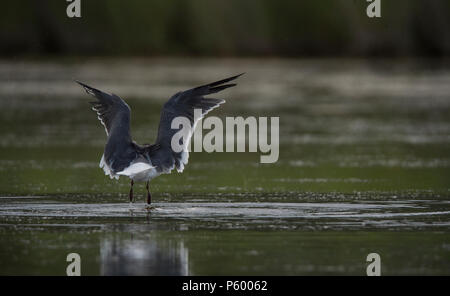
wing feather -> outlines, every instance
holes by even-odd
[[[136,152],[135,147],[132,142],[130,131],[130,107],[118,96],[113,94],[109,94],[87,85],[81,82],[75,81],[84,88],[87,93],[95,97],[97,100],[90,103],[93,109],[97,114],[99,120],[104,127],[107,135],[107,142],[105,146],[105,150],[100,165],[105,165],[109,169],[104,171],[112,177],[116,177],[116,172],[122,171],[136,156]]]
[[[151,161],[160,173],[170,173],[175,167],[178,172],[182,172],[189,159],[188,145],[191,137],[195,129],[196,123],[209,112],[226,102],[222,99],[208,98],[204,96],[217,93],[225,89],[235,86],[235,83],[225,84],[243,75],[243,74],[234,76],[208,84],[197,87],[178,93],[173,96],[165,103],[161,113],[157,139],[155,145],[158,145],[158,149],[154,149],[150,154]],[[187,141],[183,145],[183,150],[180,152],[173,151],[171,144],[172,137],[180,130],[170,128],[173,119],[180,116],[188,118],[191,124],[191,128],[188,133]],[[194,109],[201,109],[201,116],[198,118],[194,118]]]

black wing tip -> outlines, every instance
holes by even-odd
[[[208,86],[212,87],[217,86],[219,86],[225,83],[232,81],[245,74],[245,72],[243,72],[243,73],[223,79],[209,84]]]
[[[228,78],[224,79],[225,80],[228,82],[234,80],[243,75],[247,73],[243,72],[239,74],[238,75],[232,76]]]
[[[213,87],[213,88],[222,87],[232,87],[237,85],[237,83],[229,83],[227,84],[222,84],[218,86]]]
[[[242,72],[242,73],[236,75],[229,78],[230,79],[234,80],[235,79],[245,74],[246,74],[246,72]]]
[[[77,83],[83,87],[86,92],[86,93],[91,95],[96,96],[96,94],[101,93],[102,93],[101,91],[82,82],[78,80],[73,80]]]
[[[223,84],[218,86],[212,87],[209,88],[209,90],[210,94],[214,93],[219,92],[228,88],[233,87],[237,85],[236,83],[231,83],[229,84]]]
[[[92,88],[90,87],[84,83],[78,80],[74,80],[74,82],[75,82],[82,86],[83,87],[85,87]]]
[[[196,87],[195,90],[205,88],[205,87],[210,88],[217,87],[222,85],[228,82],[232,81],[245,74],[245,72],[242,73],[234,76],[233,76],[223,79],[210,83]]]
[[[83,87],[87,92],[88,88],[90,90],[95,90],[95,88],[91,87],[84,83],[78,80],[74,80],[74,82],[78,83],[79,85]]]

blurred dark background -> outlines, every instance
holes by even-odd
[[[230,0],[226,1],[206,0],[131,0],[127,1],[113,0],[81,0],[82,18],[67,18],[66,8],[69,3],[63,0],[17,0],[13,1],[3,1],[0,22],[0,55],[4,57],[19,56],[169,56],[361,56],[411,57],[422,56],[444,57],[450,54],[450,0],[381,0],[382,18],[370,18],[366,17],[366,8],[369,3],[364,0],[293,0]]]

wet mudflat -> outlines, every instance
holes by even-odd
[[[430,275],[450,273],[450,98],[450,71],[417,64],[403,64],[387,61],[375,65],[353,60],[136,60],[69,62],[0,62],[0,274],[65,274],[67,253],[78,252],[82,259],[82,274],[191,275],[307,275],[312,274],[365,275],[367,253],[377,252],[382,258],[382,274]],[[280,159],[275,164],[259,164],[259,153],[191,153],[189,164],[184,173],[161,176],[150,183],[154,201],[154,209],[146,210],[143,184],[135,185],[136,203],[128,203],[128,180],[109,180],[98,167],[105,139],[104,130],[87,104],[90,99],[72,80],[78,79],[117,94],[126,99],[132,109],[132,135],[138,143],[151,143],[155,139],[160,107],[170,95],[180,90],[236,73],[247,72],[237,87],[222,95],[228,101],[211,116],[280,116]]]

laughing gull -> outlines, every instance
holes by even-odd
[[[226,101],[222,99],[206,98],[205,96],[219,92],[227,88],[235,86],[235,83],[226,84],[242,75],[242,74],[180,92],[176,93],[164,104],[161,113],[156,142],[150,145],[139,145],[132,140],[130,132],[130,108],[126,102],[116,95],[103,92],[78,81],[75,81],[82,86],[88,94],[93,96],[98,100],[91,102],[93,110],[97,112],[98,118],[104,127],[107,135],[107,141],[99,165],[109,177],[119,179],[119,176],[128,176],[131,180],[129,196],[131,203],[133,199],[133,186],[135,181],[146,182],[147,196],[147,203],[151,204],[151,194],[149,188],[149,181],[162,174],[169,174],[174,168],[181,173],[188,162],[189,152],[187,147],[195,128],[196,123],[210,111]],[[175,152],[171,145],[172,136],[179,131],[170,127],[173,119],[181,116],[189,119],[191,128],[188,133],[187,143],[183,143],[183,148],[181,152]],[[202,109],[200,118],[194,118],[194,109]]]

